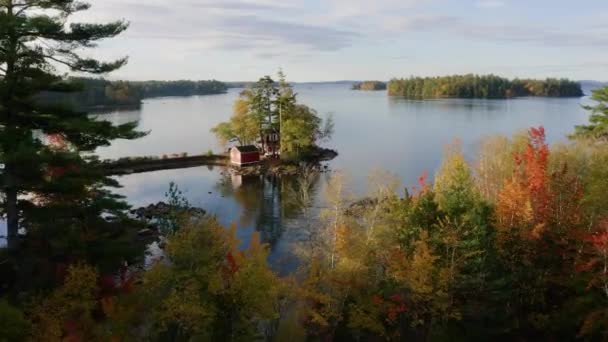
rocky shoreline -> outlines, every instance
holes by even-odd
[[[261,176],[265,175],[282,176],[291,176],[299,174],[303,167],[319,172],[325,172],[329,171],[329,165],[322,165],[322,162],[327,162],[337,157],[338,153],[334,150],[322,148],[318,148],[309,154],[300,161],[296,162],[293,161],[289,162],[283,161],[276,159],[266,159],[255,165],[241,166],[230,165],[229,168],[230,172],[237,175],[246,176],[253,176],[257,175]]]
[[[167,203],[161,201],[157,203],[131,210],[130,213],[138,219],[145,220],[150,220],[157,219],[160,217],[165,217],[175,210],[184,210],[181,208],[177,208]],[[191,207],[186,209],[187,213],[190,214],[199,216],[203,216],[207,213],[204,209]]]

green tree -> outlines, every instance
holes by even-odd
[[[0,321],[0,341],[25,341],[30,328],[30,325],[25,316],[18,308],[12,306],[4,300],[0,300],[0,317],[3,317]]]
[[[228,122],[222,122],[210,130],[215,134],[222,145],[230,142],[235,142],[240,145],[249,145],[255,143],[256,138],[259,136],[259,124],[257,120],[257,117],[250,112],[249,92],[245,90],[235,102],[233,106],[233,114]]]
[[[283,130],[281,138],[283,151],[299,154],[303,148],[312,146],[315,140],[315,135],[319,127],[321,120],[317,117],[315,112],[309,108],[303,105],[298,105],[292,113],[289,113],[283,121]]]
[[[99,289],[97,285],[98,275],[95,269],[84,264],[69,266],[64,283],[45,298],[39,301],[30,314],[30,318],[33,323],[32,340],[58,341],[63,340],[91,340],[97,335],[96,322],[94,317]]]
[[[106,189],[118,184],[102,173],[92,152],[118,138],[133,139],[143,135],[135,131],[135,123],[117,126],[90,117],[85,113],[61,104],[45,104],[37,101],[36,96],[44,92],[72,92],[78,90],[74,83],[59,76],[60,68],[79,73],[104,74],[119,68],[127,62],[126,58],[105,63],[82,55],[87,49],[95,47],[97,42],[118,35],[128,27],[127,23],[120,21],[105,24],[72,22],[69,18],[76,13],[89,9],[89,3],[73,0],[1,0],[0,5],[0,155],[5,166],[1,181],[5,196],[4,207],[7,220],[9,245],[15,248],[20,225],[27,230],[28,237],[37,236],[52,250],[55,257],[65,258],[67,254],[87,257],[102,262],[123,258],[121,253],[130,249],[124,233],[128,225],[124,224],[126,204]],[[101,242],[110,239],[123,241],[122,247]],[[115,253],[115,258],[100,258],[100,254],[107,255]]]
[[[576,126],[574,134],[570,137],[577,138],[587,138],[604,141],[608,140],[608,87],[596,90],[594,90],[591,99],[598,102],[595,106],[584,106],[585,109],[591,111],[590,121],[588,125],[582,125]]]
[[[460,150],[460,146],[456,144],[450,146],[439,171],[436,175],[434,187],[436,198],[439,208],[449,216],[455,217],[461,215],[471,208],[476,198],[474,180],[470,170]]]
[[[255,119],[259,126],[259,136],[263,145],[264,134],[270,130],[277,129],[278,121],[278,114],[274,108],[275,99],[278,94],[278,90],[274,80],[269,76],[263,76],[250,90],[250,109]]]
[[[238,249],[239,242],[236,238],[235,226],[228,230],[212,219],[189,220],[173,235],[168,238],[165,250],[168,263],[158,262],[145,274],[143,288],[144,302],[149,304],[149,320],[152,324],[151,333],[161,340],[193,340],[249,341],[260,337],[260,328],[279,316],[280,300],[281,295],[286,289],[278,278],[268,267],[266,260],[268,253],[266,246],[261,244],[257,233],[253,236],[249,248],[243,251]]]

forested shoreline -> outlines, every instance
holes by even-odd
[[[171,81],[113,81],[97,78],[72,77],[65,80],[74,86],[75,91],[70,93],[58,92],[45,92],[37,96],[42,103],[63,103],[82,110],[111,108],[138,107],[143,99],[148,98],[171,96],[186,96],[220,94],[227,92],[228,88],[226,84],[216,80],[194,81],[185,80]]]
[[[467,75],[459,75],[439,77],[414,77],[399,79],[392,79],[388,84],[388,95],[393,96],[400,96],[412,98],[489,98],[500,99],[531,96],[548,97],[579,97],[584,96],[580,83],[564,79],[548,78],[544,80],[522,79],[509,79],[493,75],[479,75],[469,74]]]
[[[128,83],[136,89],[140,93],[143,98],[147,98],[171,96],[186,96],[201,95],[222,94],[227,92],[228,86],[222,82],[214,80],[193,81],[185,80],[178,80],[176,81],[129,81]]]
[[[378,81],[364,81],[362,82],[354,83],[351,89],[354,90],[371,91],[386,90],[388,85],[384,82]]]
[[[387,83],[379,81],[364,81],[353,84],[351,89],[356,90],[376,91],[388,89],[389,96],[402,96],[410,98],[492,98],[498,99],[529,96],[560,97],[579,97],[584,95],[579,83],[564,79],[550,79],[543,80],[517,79],[511,80],[496,76],[462,75],[464,76],[430,77],[419,77],[404,79],[393,79]],[[226,83],[214,80],[196,81],[183,80],[173,81],[112,81],[99,78],[71,77],[66,79],[76,91],[68,92],[43,92],[36,97],[42,102],[51,104],[66,103],[81,110],[115,108],[137,108],[144,98],[222,94],[227,92],[229,88],[249,87],[256,82],[236,82]]]

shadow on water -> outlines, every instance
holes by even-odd
[[[504,111],[509,102],[502,99],[468,99],[446,98],[429,99],[419,98],[413,98],[390,96],[388,99],[389,106],[402,111],[406,109],[410,111],[418,109],[422,110],[428,108],[447,112],[455,110],[491,112],[500,111]],[[511,99],[511,101],[515,101],[518,99]]]

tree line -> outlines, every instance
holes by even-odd
[[[225,93],[228,89],[226,84],[215,80],[201,81],[190,81],[186,80],[176,81],[111,81],[100,78],[71,77],[65,81],[70,82],[74,88],[72,92],[67,93],[54,91],[46,91],[36,96],[40,102],[48,104],[68,104],[75,108],[84,109],[115,107],[138,107],[143,99],[148,98],[170,96],[185,96],[219,94]]]
[[[176,81],[143,81],[137,82],[135,81],[127,82],[139,92],[143,98],[161,97],[168,96],[187,96],[198,95],[221,94],[226,93],[228,89],[227,85],[225,83],[215,80],[192,81],[188,80],[180,80]]]
[[[353,90],[375,91],[378,90],[386,90],[388,85],[384,82],[378,81],[362,81],[364,82],[360,82],[353,84],[352,89]]]
[[[461,75],[438,77],[413,77],[406,79],[392,79],[388,84],[388,93],[392,96],[403,96],[413,98],[439,98],[444,97],[467,98],[497,98],[495,99],[530,96],[559,97],[579,97],[584,95],[579,83],[565,79],[557,79],[549,78],[545,80],[521,79],[509,79],[493,75],[469,75]]]

